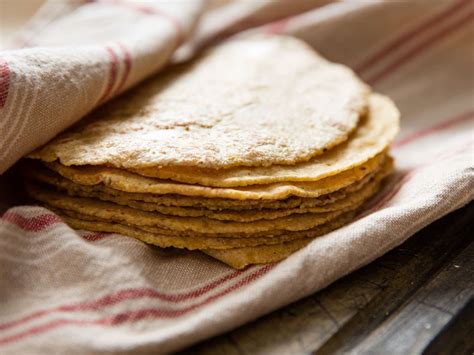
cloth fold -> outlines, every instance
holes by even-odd
[[[2,140],[0,144],[0,174],[21,157],[49,140],[57,134],[83,117],[94,108],[116,96],[162,68],[169,62],[174,52],[187,39],[204,7],[201,1],[170,2],[88,1],[64,2],[52,1],[47,3],[17,37],[16,44],[24,48],[3,51],[1,57],[2,78],[0,106],[2,110]]]
[[[203,48],[231,35],[250,36],[256,33],[293,35],[304,40],[329,59],[351,66],[363,79],[396,102],[402,113],[402,130],[393,148],[397,172],[353,223],[319,238],[282,262],[235,271],[201,253],[157,249],[125,236],[72,230],[57,216],[43,207],[14,205],[5,212],[0,221],[0,353],[48,352],[89,353],[170,352],[233,328],[318,290],[346,274],[370,262],[404,241],[426,225],[471,201],[474,196],[474,54],[472,50],[474,5],[471,1],[363,2],[268,2],[222,1],[205,4],[198,1],[165,2],[110,0],[48,2],[17,37],[16,46],[25,47],[0,52],[0,171],[4,172],[17,160],[78,120],[91,110],[169,65],[190,58]]]

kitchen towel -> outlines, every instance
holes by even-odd
[[[151,75],[229,37],[287,34],[304,40],[329,59],[350,66],[377,91],[389,95],[402,111],[401,132],[393,147],[397,170],[383,188],[351,224],[321,237],[280,263],[250,267],[238,272],[198,252],[159,249],[121,235],[71,230],[58,216],[42,207],[2,203],[4,212],[0,222],[0,353],[160,353],[178,350],[198,341],[229,330],[318,290],[346,274],[370,262],[401,243],[426,225],[471,201],[474,195],[474,4],[471,0],[394,2],[264,1],[131,1],[121,0],[69,1],[59,2],[54,0],[46,3],[0,55],[0,171],[4,172],[20,158],[81,118],[88,112]],[[20,194],[4,182],[0,196]]]

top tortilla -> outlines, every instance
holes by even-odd
[[[54,170],[64,177],[82,185],[95,185],[102,184],[117,190],[136,193],[169,194],[243,200],[250,200],[283,199],[290,196],[309,197],[317,197],[343,188],[361,179],[369,173],[377,169],[384,157],[386,149],[398,130],[398,112],[392,102],[383,96],[373,95],[371,99],[370,113],[367,118],[348,142],[317,158],[313,159],[309,162],[291,166],[285,166],[249,169],[235,177],[229,177],[230,181],[243,181],[242,186],[221,188],[187,184],[145,177],[125,170],[101,166],[93,166],[69,167],[56,162],[46,163],[49,168]],[[282,181],[263,185],[259,184],[246,186],[249,179],[260,181]],[[225,177],[225,171],[218,174]],[[289,178],[290,182],[285,182],[285,177]],[[254,169],[258,171],[252,176]]]
[[[319,156],[315,157],[308,161],[291,166],[278,165],[267,167],[258,167],[248,168],[244,167],[219,170],[200,168],[178,167],[155,167],[136,169],[131,170],[143,176],[165,179],[169,179],[185,183],[216,187],[232,187],[293,181],[291,182],[315,181],[334,175],[360,165],[372,158],[387,148],[398,132],[400,114],[393,102],[387,97],[377,94],[372,94],[369,99],[369,109],[367,117],[362,119],[359,126],[346,142]]]
[[[208,52],[198,60],[158,76],[111,103],[34,153],[29,156],[49,162],[58,160],[65,165],[106,165],[117,168],[132,169],[162,166],[182,166],[218,169],[240,166],[270,166],[276,164],[292,164],[305,161],[345,141],[358,124],[359,117],[365,114],[370,90],[349,68],[328,62],[300,40],[279,36],[268,36],[230,41]]]

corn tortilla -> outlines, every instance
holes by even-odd
[[[195,61],[175,68],[150,80],[96,112],[90,117],[30,155],[48,162],[58,160],[65,165],[106,165],[125,169],[164,166],[188,166],[220,169],[238,166],[270,166],[276,164],[292,164],[307,160],[344,141],[356,127],[360,118],[366,111],[370,89],[347,67],[329,62],[317,54],[310,46],[295,38],[279,36],[260,36],[252,38],[229,41],[211,50]]]
[[[312,231],[318,228],[318,226],[305,230],[298,231],[276,230],[272,230],[263,232],[245,233],[202,233],[191,231],[178,231],[166,229],[158,226],[142,225],[135,224],[133,220],[122,220],[118,222],[103,219],[91,214],[84,214],[74,211],[66,209],[54,207],[45,203],[44,206],[60,215],[91,222],[101,222],[105,221],[111,223],[117,223],[134,228],[136,228],[156,234],[170,236],[206,238],[255,238],[259,237],[270,238],[276,238],[283,237],[290,233],[293,239],[308,237],[312,237]],[[347,211],[341,214],[342,215],[355,211],[360,206],[353,206],[353,209]]]
[[[315,238],[301,238],[273,245],[262,245],[251,247],[242,247],[223,250],[213,249],[201,250],[206,254],[225,263],[226,264],[236,269],[241,269],[249,265],[258,264],[264,264],[278,262],[288,257],[293,253],[309,244]],[[319,226],[319,236],[326,234],[345,225],[354,217],[354,213],[348,213],[326,224]]]
[[[163,206],[153,203],[141,201],[124,199],[116,196],[101,192],[86,191],[76,190],[67,192],[69,196],[78,197],[92,198],[110,202],[120,205],[131,207],[135,209],[152,212],[156,212],[167,215],[186,217],[206,217],[211,219],[224,220],[243,222],[250,222],[262,219],[274,219],[287,216],[294,214],[311,213],[321,213],[334,211],[351,206],[370,197],[378,189],[378,185],[383,178],[391,171],[391,163],[387,160],[382,169],[377,173],[365,184],[358,190],[348,194],[343,198],[331,203],[320,206],[303,207],[299,206],[294,208],[282,209],[267,209],[238,211],[234,210],[210,210],[202,208]]]
[[[393,139],[398,131],[399,121],[399,112],[391,100],[381,95],[373,94],[369,99],[369,115],[361,121],[359,126],[348,141],[309,161],[291,166],[281,166],[275,165],[268,167],[239,168],[218,170],[212,169],[202,169],[194,167],[152,167],[132,170],[144,176],[166,179],[188,183],[217,187],[230,187],[293,181],[314,181],[346,171],[362,164],[386,149]]]
[[[102,183],[109,187],[128,192],[164,194],[178,194],[188,196],[195,196],[246,200],[253,199],[282,199],[289,196],[314,197],[331,192],[331,190],[311,191],[315,181],[320,181],[332,176],[336,178],[326,181],[333,181],[338,187],[334,191],[355,181],[353,174],[360,173],[360,168],[370,169],[383,156],[386,149],[398,130],[398,124],[399,114],[392,102],[388,99],[375,94],[371,98],[371,112],[347,143],[337,147],[318,158],[293,166],[275,166],[266,168],[214,170],[205,177],[225,181],[222,185],[247,185],[256,183],[260,184],[267,183],[261,187],[257,186],[242,186],[238,188],[208,188],[198,185],[192,185],[153,178],[148,178],[120,169],[103,166],[66,166],[56,162],[48,163],[48,167],[79,184],[92,185]],[[299,182],[288,183],[295,180],[304,180]]]
[[[218,237],[167,235],[145,230],[137,226],[133,226],[97,219],[92,221],[84,218],[79,214],[75,217],[72,217],[60,210],[56,211],[69,226],[76,229],[82,229],[92,231],[117,233],[136,238],[147,243],[155,245],[164,248],[168,247],[183,248],[191,250],[200,249],[227,249],[247,247],[253,247],[261,245],[270,245],[279,244],[288,241],[300,239],[306,239],[309,235],[313,238],[326,232],[328,228],[324,225],[316,227],[308,231],[296,232],[297,233],[287,232],[279,236],[269,237],[224,238]],[[336,218],[331,224],[340,226],[349,220],[354,213],[350,212]]]
[[[143,211],[102,201],[87,198],[71,197],[66,194],[32,184],[27,184],[27,191],[33,198],[56,208],[65,209],[111,221],[147,226],[155,226],[177,232],[184,231],[191,231],[201,233],[252,233],[279,230],[296,231],[309,229],[328,221],[347,211],[358,207],[363,201],[359,202],[353,206],[326,213],[308,213],[292,215],[271,220],[260,220],[252,222],[242,222],[211,220],[205,217],[182,217],[165,215],[160,213]]]
[[[211,249],[201,250],[206,254],[236,269],[242,269],[249,265],[274,263],[283,260],[298,250],[304,247],[311,242],[314,238],[304,238],[273,245],[266,245],[254,247],[248,247],[236,248],[225,250]]]
[[[313,182],[284,182],[265,185],[259,185],[230,188],[215,188],[196,185],[192,185],[146,177],[123,170],[114,168],[93,166],[81,167],[70,167],[55,163],[47,163],[48,167],[61,175],[77,184],[84,185],[96,185],[101,184],[114,189],[127,192],[138,193],[165,194],[174,194],[187,196],[234,199],[239,200],[251,200],[284,199],[290,196],[314,198],[336,191],[362,179],[373,171],[377,170],[385,158],[385,152],[382,153],[360,165],[336,175]]]
[[[246,210],[273,209],[304,208],[318,206],[323,206],[343,198],[348,194],[358,190],[369,181],[380,168],[379,166],[375,171],[368,174],[362,179],[336,191],[314,198],[309,198],[291,197],[281,200],[244,200],[246,201],[217,198],[205,198],[184,196],[172,194],[166,195],[160,195],[145,193],[133,193],[125,192],[108,187],[101,184],[95,185],[83,185],[77,184],[48,169],[44,168],[39,164],[32,164],[29,162],[22,162],[22,174],[26,179],[30,179],[55,186],[59,189],[66,191],[70,196],[78,195],[87,197],[91,197],[95,194],[107,194],[124,201],[141,201],[167,207],[181,207],[202,208],[216,211],[225,210],[242,211]],[[388,164],[392,167],[393,163],[391,158],[387,157],[384,161],[384,166]]]

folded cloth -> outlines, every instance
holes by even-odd
[[[391,96],[402,112],[401,133],[392,148],[397,171],[378,195],[351,224],[316,239],[283,262],[236,271],[200,253],[157,249],[125,236],[72,230],[58,216],[43,207],[19,206],[8,209],[0,220],[0,271],[0,353],[54,353],[169,352],[230,329],[318,290],[344,275],[368,263],[404,241],[424,226],[471,201],[474,196],[473,142],[474,118],[472,73],[474,61],[471,45],[474,33],[472,22],[474,7],[472,1],[336,3],[323,6],[323,1],[312,1],[313,10],[304,2],[271,2],[266,7],[247,2],[213,2],[207,7],[196,1],[163,2],[95,0],[47,3],[24,30],[16,45],[29,47],[0,52],[0,171],[4,171],[22,156],[47,141],[98,105],[125,90],[169,63],[190,57],[199,49],[235,33],[239,35],[285,33],[304,40],[329,59],[349,65],[378,91]]]

